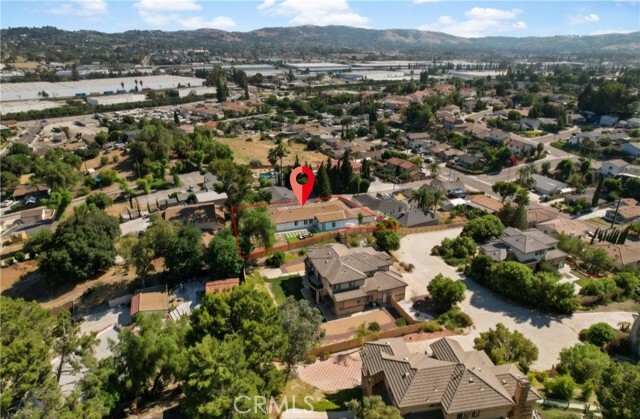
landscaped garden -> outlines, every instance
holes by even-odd
[[[293,274],[295,275],[284,276],[272,279],[267,279],[265,280],[270,286],[272,292],[277,304],[283,303],[287,297],[292,296],[297,300],[305,299],[301,291],[303,286],[302,277],[298,274]]]

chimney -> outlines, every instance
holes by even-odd
[[[529,380],[525,377],[520,378],[516,379],[516,386],[514,394],[514,400],[516,405],[513,409],[514,415],[512,417],[516,419],[521,418],[531,418],[531,412],[525,412],[525,409],[529,392],[530,392],[531,384]]]

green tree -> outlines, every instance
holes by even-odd
[[[39,254],[46,246],[49,241],[50,241],[53,234],[50,229],[41,229],[38,230],[28,237],[24,244],[23,251],[30,254]]]
[[[611,362],[608,369],[602,374],[602,380],[596,388],[596,394],[602,410],[603,417],[607,418],[634,419],[640,417],[640,404],[637,403],[640,392],[640,364],[635,365],[625,362],[621,363]]]
[[[542,163],[541,167],[541,171],[542,175],[547,176],[550,174],[551,167],[551,163],[548,161],[546,161]]]
[[[562,375],[552,379],[547,379],[544,384],[546,393],[549,398],[564,400],[571,400],[575,392],[576,386],[575,382],[571,376],[567,375]]]
[[[39,261],[40,268],[53,279],[60,280],[82,281],[99,275],[107,270],[114,262],[116,254],[114,245],[115,241],[120,235],[120,230],[118,220],[100,211],[94,211],[81,216],[75,214],[60,224],[49,242],[45,245]]]
[[[574,257],[579,257],[585,249],[586,245],[584,241],[580,239],[564,233],[559,233],[557,237],[559,241],[558,248]]]
[[[497,216],[489,214],[484,216],[472,219],[466,222],[461,233],[462,236],[471,237],[476,242],[483,242],[491,238],[500,236],[505,227]]]
[[[209,165],[209,171],[218,177],[219,184],[215,185],[216,192],[223,192],[228,195],[227,206],[232,207],[240,205],[250,191],[250,186],[253,181],[252,172],[249,166],[236,164],[232,161],[227,159],[215,159]]]
[[[587,329],[580,334],[586,342],[590,343],[598,347],[603,347],[611,342],[615,339],[615,329],[607,323],[601,322],[592,325]]]
[[[257,387],[260,394],[270,394],[280,387],[284,375],[273,366],[273,357],[283,357],[287,341],[282,329],[282,316],[280,310],[276,307],[268,294],[246,285],[234,288],[231,293],[215,294],[204,294],[202,305],[194,310],[190,318],[192,327],[189,339],[192,344],[201,341],[207,334],[220,341],[237,336],[243,343],[243,351],[250,370],[256,373],[261,380]]]
[[[324,331],[321,327],[323,320],[323,316],[317,308],[311,307],[306,300],[297,300],[290,295],[280,308],[282,315],[282,328],[287,340],[286,348],[283,359],[287,367],[287,377],[297,364],[303,361],[306,354],[315,346],[319,343],[324,335]]]
[[[428,104],[415,101],[412,101],[406,109],[404,117],[408,130],[418,132],[423,131],[435,121],[431,108]]]
[[[392,228],[378,228],[373,232],[373,236],[375,241],[375,248],[380,251],[389,252],[393,250],[398,250],[400,247],[400,238],[397,231]]]
[[[604,180],[604,176],[600,176],[595,190],[594,193],[591,204],[592,207],[597,207],[602,189]]]
[[[480,336],[474,339],[474,349],[479,350],[484,350],[491,360],[498,365],[510,363],[516,363],[520,369],[526,372],[531,364],[538,359],[538,348],[520,332],[516,331],[511,332],[508,328],[501,323],[498,323],[495,330],[490,328],[487,332],[480,333]]]
[[[427,287],[429,292],[436,302],[448,310],[454,305],[464,300],[466,287],[461,281],[455,281],[447,277],[445,277],[441,274],[439,274],[434,278],[432,279]]]
[[[607,272],[612,270],[614,266],[614,260],[604,249],[591,247],[586,249],[583,253],[581,257],[582,261],[586,264],[588,272],[597,275]]]
[[[59,192],[52,192],[47,200],[43,200],[47,207],[56,211],[55,216],[55,220],[61,219],[66,209],[73,199],[73,194],[67,190],[63,190]]]
[[[634,272],[620,272],[614,275],[613,279],[618,287],[622,289],[625,297],[635,298],[640,297],[640,277]]]
[[[331,196],[332,193],[330,179],[324,164],[323,162],[319,167],[318,172],[314,186],[316,190],[316,193],[321,200],[328,200]]]
[[[32,397],[43,402],[45,412],[55,408],[59,398],[59,392],[55,377],[52,373],[52,367],[50,357],[50,349],[53,342],[53,329],[55,322],[49,311],[42,308],[35,302],[26,302],[21,299],[16,299],[0,296],[0,318],[2,325],[2,333],[0,337],[2,344],[2,355],[0,359],[0,384],[2,392],[0,396],[0,407],[3,417],[27,407]]]
[[[234,277],[238,276],[244,264],[242,258],[240,257],[236,240],[232,233],[229,229],[224,229],[217,232],[216,236],[210,242],[205,255],[209,268],[210,272],[213,277]]]
[[[376,395],[374,396],[363,397],[362,402],[354,399],[345,404],[354,415],[355,419],[401,419],[402,417],[399,410],[393,406],[386,405],[381,397]]]
[[[419,189],[413,190],[411,196],[409,200],[416,203],[419,208],[423,210],[427,210],[430,206],[434,198],[432,193],[426,189],[420,188]]]
[[[113,356],[122,391],[131,399],[140,400],[143,404],[151,400],[168,385],[176,381],[180,376],[185,364],[185,338],[188,328],[185,318],[178,321],[164,321],[160,314],[141,314],[138,320],[138,327],[135,333],[129,329],[125,329],[119,334],[120,341],[112,347]]]
[[[275,224],[272,222],[266,207],[256,207],[243,211],[241,215],[240,214],[239,231],[240,235],[246,237],[244,238],[252,239],[266,249],[273,247],[275,240]]]
[[[227,417],[236,417],[237,413],[234,409],[234,401],[238,398],[236,406],[240,411],[253,411],[253,401],[256,396],[270,396],[259,391],[261,380],[257,374],[251,370],[245,355],[245,348],[240,336],[230,336],[222,340],[216,339],[206,334],[202,340],[188,350],[182,388],[185,397],[182,403],[185,413],[190,417],[214,417],[218,418]],[[248,417],[261,417],[264,415],[253,415],[249,413]]]
[[[175,235],[172,236],[166,244],[165,255],[165,265],[172,276],[183,278],[196,276],[201,272],[204,252],[204,246],[202,242],[202,232],[193,224],[187,224],[180,227]]]
[[[522,188],[514,182],[504,181],[500,181],[495,183],[492,187],[493,192],[497,193],[501,196],[501,201],[504,203],[506,199],[513,198],[518,192]]]
[[[85,203],[89,206],[94,205],[97,209],[104,210],[113,203],[113,200],[106,194],[102,192],[98,192],[87,196]]]
[[[556,172],[560,173],[562,179],[565,180],[569,178],[575,171],[575,165],[573,161],[569,159],[563,159],[557,164],[556,168]]]
[[[603,352],[596,346],[589,343],[584,344],[577,344],[569,348],[563,349],[560,354],[560,363],[557,368],[561,374],[570,374],[577,382],[582,384],[590,380],[599,381],[603,371],[608,368],[610,361],[609,356]]]

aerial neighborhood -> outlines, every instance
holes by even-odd
[[[346,27],[302,26],[233,33],[219,30],[99,32],[33,28],[5,28],[3,23],[0,78],[1,260],[0,417],[383,418],[640,418],[640,61],[637,55],[638,33],[599,35],[572,45],[541,36],[537,47],[512,37],[513,49],[499,39],[464,37],[416,30],[410,41],[402,31],[373,36],[380,31]],[[308,201],[297,193],[308,181]],[[471,43],[467,50],[447,37]],[[432,34],[429,42],[415,34]]]

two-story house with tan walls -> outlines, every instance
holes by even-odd
[[[335,314],[339,316],[361,311],[368,307],[379,306],[389,304],[392,298],[397,301],[404,300],[407,285],[400,274],[389,269],[392,263],[389,255],[367,247],[351,249],[342,244],[333,244],[310,247],[307,251],[305,262],[309,294],[314,300],[316,304],[328,300]]]

